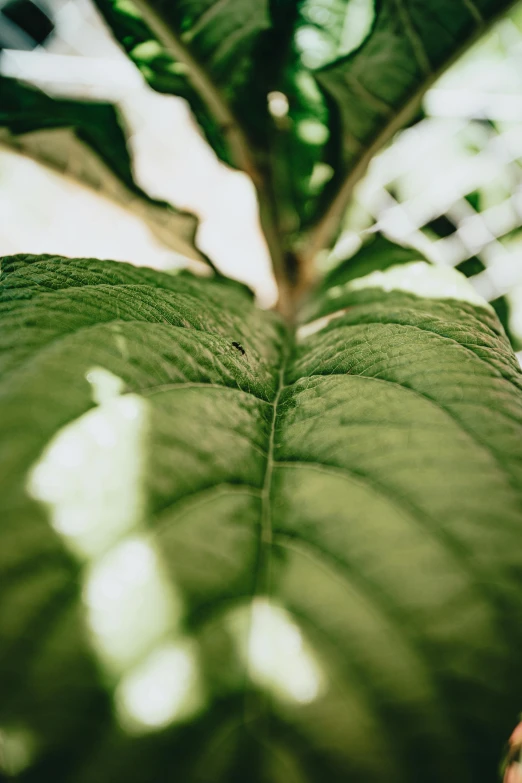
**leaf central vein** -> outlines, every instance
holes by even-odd
[[[267,454],[265,474],[261,497],[261,516],[259,532],[259,546],[258,567],[254,598],[263,594],[268,594],[270,589],[270,558],[273,535],[272,524],[271,503],[270,499],[274,464],[274,450],[277,421],[278,406],[281,394],[285,387],[284,380],[290,352],[286,343],[282,357],[278,385],[273,403],[273,413],[271,422]]]

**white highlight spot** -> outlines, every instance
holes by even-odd
[[[326,125],[316,120],[308,119],[304,119],[297,125],[297,133],[300,138],[308,144],[317,145],[321,145],[325,143],[329,136],[329,131]]]
[[[137,395],[115,396],[124,383],[107,371],[93,370],[88,374],[94,387],[94,396],[102,403],[59,431],[47,447],[28,477],[28,491],[31,496],[49,506],[52,527],[66,538],[72,550],[81,557],[93,557],[99,555],[142,520],[145,502],[142,481],[144,455],[143,448],[148,416],[148,402]]]
[[[351,0],[347,3],[345,19],[338,52],[338,56],[345,56],[356,49],[364,40],[370,31],[375,17],[375,4],[373,0]]]
[[[311,24],[300,27],[296,34],[296,45],[300,51],[303,64],[312,69],[320,67],[355,50],[364,40],[370,31],[375,15],[375,0],[350,0],[341,4],[334,0],[304,0],[301,6],[301,16]]]
[[[195,709],[196,656],[187,648],[166,640],[180,637],[180,625],[183,609],[179,593],[163,571],[161,560],[150,538],[140,531],[146,512],[144,477],[144,442],[148,420],[149,402],[134,394],[121,395],[124,385],[122,380],[103,368],[93,368],[87,374],[97,406],[59,431],[47,447],[28,477],[28,494],[47,505],[52,525],[83,563],[82,580],[86,619],[90,628],[93,646],[111,678],[118,682],[115,695],[123,727],[131,732],[145,725],[151,731]]]
[[[363,277],[351,281],[344,286],[339,286],[331,289],[328,295],[332,298],[337,298],[345,292],[352,290],[361,290],[367,288],[380,288],[386,291],[398,290],[414,294],[426,298],[439,299],[449,298],[468,302],[492,310],[491,306],[479,295],[465,276],[453,268],[429,264],[423,261],[415,261],[410,263],[394,265],[383,271],[375,271]]]
[[[130,54],[135,59],[147,60],[151,61],[163,54],[163,50],[158,42],[154,40],[149,40],[144,42],[143,42],[134,47]]]
[[[315,163],[309,183],[309,186],[312,191],[317,191],[332,178],[334,171],[332,167],[325,163]]]
[[[336,49],[322,31],[308,25],[302,27],[297,30],[295,38],[297,48],[300,52],[303,65],[311,69],[319,68],[330,60],[335,58]]]
[[[86,380],[92,385],[92,394],[94,402],[100,405],[122,394],[125,385],[122,379],[104,368],[98,367],[93,367],[85,374]]]
[[[132,733],[161,728],[173,722],[182,720],[192,716],[201,706],[202,702],[194,651],[190,646],[171,643],[155,650],[146,660],[122,678],[116,693],[116,701],[122,724]]]
[[[270,113],[273,117],[280,118],[284,117],[288,114],[289,108],[289,104],[287,96],[283,93],[278,91],[269,92],[267,97],[268,103],[268,108]]]
[[[100,654],[112,670],[122,672],[168,633],[169,629],[178,622],[181,616],[181,603],[168,588],[154,549],[143,537],[126,538],[126,539],[93,565],[87,578],[84,595],[88,611],[88,619]]]
[[[280,699],[305,704],[315,700],[326,687],[320,667],[303,637],[301,631],[288,612],[263,598],[256,598],[252,609],[244,607],[230,614],[230,628],[237,641],[241,653],[244,657],[250,676],[255,683],[267,689]],[[244,646],[245,631],[248,631],[246,650]]]

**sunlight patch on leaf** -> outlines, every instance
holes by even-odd
[[[305,119],[298,124],[297,133],[302,140],[310,144],[317,145],[323,145],[328,139],[329,135],[329,131],[327,126],[313,119]]]
[[[314,69],[321,67],[335,56],[335,49],[321,33],[320,31],[313,27],[309,26],[303,26],[296,32],[296,45],[301,54],[301,59],[304,65],[309,68]]]
[[[318,163],[314,166],[309,184],[309,187],[312,192],[317,192],[332,178],[334,171],[332,167],[325,163]]]
[[[97,649],[109,668],[116,672],[123,672],[169,633],[171,628],[178,625],[182,612],[181,601],[175,594],[162,573],[161,564],[153,546],[143,536],[127,537],[104,557],[94,564],[85,581],[84,593],[89,625],[93,633]]]
[[[132,0],[118,0],[115,4],[117,8],[130,17],[138,19],[140,18],[139,10],[135,4]]]
[[[175,652],[186,668],[173,668],[172,648],[150,660],[151,651],[177,638],[184,607],[175,585],[168,581],[155,545],[142,529],[147,507],[144,487],[145,445],[149,415],[149,402],[136,394],[122,394],[125,381],[102,367],[92,367],[85,375],[97,406],[59,431],[31,471],[28,480],[28,493],[47,507],[53,528],[62,536],[71,550],[85,565],[82,582],[86,617],[94,648],[108,673],[119,680],[115,696],[117,709],[132,722],[152,728],[165,725],[182,710],[196,674],[193,659],[187,652]],[[165,665],[172,674],[164,680],[164,692],[158,691],[158,677],[165,675]]]
[[[322,105],[323,101],[322,95],[313,76],[308,71],[300,70],[295,74],[295,81],[297,86],[304,98],[314,104],[318,104]]]
[[[371,30],[375,15],[375,8],[372,0],[315,0],[305,0],[300,12],[305,24],[296,31],[296,45],[301,54],[302,63],[308,68],[315,69],[322,67],[336,59],[347,55],[361,45]]]
[[[52,780],[60,753],[61,778],[148,780],[178,772],[181,780],[364,780],[415,783],[426,759],[436,781],[485,780],[505,735],[505,716],[516,714],[520,682],[518,620],[521,609],[520,493],[522,412],[520,371],[494,312],[447,296],[435,299],[406,293],[374,287],[373,271],[419,263],[418,251],[368,236],[359,256],[340,264],[297,317],[310,323],[308,337],[298,344],[273,314],[259,312],[248,293],[223,281],[174,276],[109,262],[16,256],[2,260],[2,334],[8,344],[2,388],[5,453],[14,466],[2,472],[2,602],[8,645],[1,685],[3,708],[18,711],[0,718],[0,725],[29,727],[37,741],[38,765],[27,777]],[[139,394],[146,399],[143,442],[135,433],[132,448],[143,451],[133,481],[117,483],[113,506],[137,485],[144,509],[99,555],[71,557],[34,502],[23,495],[23,478],[65,421],[77,424],[94,411],[105,413]],[[131,607],[150,642],[116,663],[106,640],[123,644],[129,634]],[[245,716],[250,728],[266,727],[265,742],[245,746]],[[290,763],[272,775],[281,746]],[[114,447],[99,444],[92,452],[94,463]],[[345,291],[344,298],[328,298],[329,282]],[[347,289],[359,275],[372,288]],[[95,464],[88,475],[110,483]],[[99,634],[86,633],[97,612]],[[99,437],[101,416],[87,437]],[[127,354],[114,341],[116,325]],[[139,416],[125,421],[132,432]],[[54,472],[68,475],[61,461]]]
[[[133,58],[144,60],[151,60],[162,55],[163,50],[157,41],[151,39],[151,40],[138,44],[130,53]]]
[[[109,400],[122,394],[125,385],[122,379],[112,373],[104,368],[100,367],[94,367],[86,373],[86,378],[91,385],[92,389],[92,396],[95,403],[101,405]]]
[[[303,704],[311,703],[325,691],[325,682],[322,670],[296,622],[287,611],[264,598],[257,597],[251,609],[244,607],[234,613],[230,623],[237,641],[243,641],[247,630],[247,645],[241,651],[253,682],[259,686],[265,688],[282,700]]]
[[[72,551],[80,558],[93,558],[100,555],[125,534],[134,529],[143,517],[145,502],[141,478],[143,471],[143,453],[148,414],[148,402],[137,395],[119,395],[123,387],[122,380],[102,368],[92,368],[86,376],[93,389],[93,398],[98,405],[57,433],[30,474],[28,485],[29,494],[46,505],[49,511],[53,528],[64,537]]]
[[[159,729],[172,723],[181,721],[191,717],[203,707],[203,699],[195,651],[192,645],[185,644],[170,643],[157,648],[140,664],[125,675],[119,683],[116,693],[116,703],[120,722],[129,733],[136,734]]]

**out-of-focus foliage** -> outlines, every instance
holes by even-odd
[[[222,160],[249,173],[258,188],[263,216],[270,212],[271,231],[278,235],[282,251],[307,249],[302,233],[318,231],[310,246],[314,252],[331,240],[347,198],[375,151],[418,112],[420,99],[437,74],[499,14],[511,5],[510,0],[466,0],[456,5],[435,0],[420,3],[394,0],[305,0],[289,2],[184,0],[174,3],[152,0],[95,0],[118,41],[154,90],[186,98],[207,140]],[[181,231],[180,244],[188,244],[193,226],[189,219],[175,221],[170,207],[164,236]],[[50,126],[55,109],[57,123],[61,124],[59,102],[47,102],[44,128]],[[122,162],[104,148],[104,163],[111,162],[118,177],[122,176]],[[94,109],[89,119],[89,135],[105,133],[93,127]],[[128,159],[122,181],[129,185]],[[99,123],[110,120],[98,110]],[[10,117],[4,117],[4,125],[11,126]],[[161,221],[154,214],[153,225]]]
[[[437,72],[511,2],[488,0],[451,3],[356,0],[310,0],[295,2],[232,0],[222,3],[198,0],[169,3],[162,0],[96,0],[113,32],[153,88],[181,95],[188,100],[205,133],[221,158],[257,173],[277,205],[279,229],[294,243],[300,231],[317,221],[348,176],[361,175],[370,154],[418,112],[420,97]],[[227,106],[227,115],[212,122],[201,104],[201,94],[210,108],[218,100]],[[239,153],[233,137],[236,131],[242,133],[253,154],[247,163]]]
[[[110,26],[115,36],[152,88],[162,93],[173,94],[182,97],[188,101],[197,120],[207,139],[222,160],[229,164],[233,163],[219,124],[201,96],[190,81],[188,65],[173,56],[160,44],[142,18],[136,5],[130,0],[121,0],[117,3],[110,0],[97,0],[97,6]]]
[[[35,88],[16,80],[0,76],[0,140],[61,172],[71,176],[100,193],[133,210],[144,219],[159,239],[175,251],[196,259],[202,258],[193,245],[198,221],[194,216],[180,211],[163,201],[150,198],[135,182],[125,133],[116,109],[108,103],[75,101],[54,98]]]
[[[480,293],[492,303],[517,348],[521,346],[520,309],[518,303],[520,286],[519,239],[521,222],[520,197],[522,182],[520,131],[522,98],[519,58],[522,36],[521,6],[514,9],[441,77],[423,99],[424,119],[395,137],[394,142],[373,160],[367,176],[357,187],[343,222],[343,229],[330,262],[336,263],[352,254],[359,244],[361,233],[375,226],[395,240],[412,246],[435,263],[454,266],[471,278]]]

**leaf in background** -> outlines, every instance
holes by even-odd
[[[311,319],[324,305],[325,297],[331,296],[331,291],[337,291],[354,279],[368,275],[375,271],[383,271],[392,266],[427,260],[420,251],[412,247],[400,245],[390,240],[380,232],[373,231],[364,238],[363,245],[352,256],[337,263],[332,267],[309,295],[306,303],[303,307],[301,315],[309,315]],[[491,303],[514,349],[519,350],[519,342],[509,329],[510,306],[505,296],[499,296]],[[471,277],[485,270],[485,266],[478,258],[474,257],[459,264],[456,269],[467,277]]]
[[[334,199],[329,217],[319,226],[317,243],[322,244],[330,239],[354,185],[377,150],[398,130],[409,122],[418,110],[424,92],[463,49],[479,36],[492,21],[514,4],[511,0],[467,0],[455,3],[450,0],[383,0],[375,4],[375,18],[369,26],[371,0],[348,4],[348,8],[359,8],[359,29],[368,34],[359,36],[360,45],[343,58],[320,67],[315,74],[319,83],[333,101],[331,133],[335,137],[337,156],[333,163],[335,175],[325,193],[324,209],[329,210],[328,200]]]
[[[390,240],[380,232],[371,232],[365,239],[361,248],[351,257],[337,264],[320,282],[320,290],[316,293],[319,297],[334,286],[342,285],[356,278],[364,276],[378,270],[383,271],[389,267],[421,260],[426,260],[418,250],[400,245]]]
[[[201,2],[179,2],[167,5],[142,3],[131,0],[94,0],[118,41],[138,67],[149,84],[157,91],[181,96],[187,100],[206,137],[220,158],[229,164],[246,168],[241,152],[237,157],[236,119],[233,112],[239,107],[245,116],[249,109],[238,100],[238,94],[248,86],[251,92],[251,98],[255,101],[255,91],[248,79],[253,67],[252,58],[258,37],[269,25],[268,6],[266,2],[248,3],[244,0],[215,4],[209,0]],[[266,114],[266,92],[264,104]]]
[[[345,783],[348,779],[370,783],[490,783],[522,701],[522,546],[522,380],[518,365],[495,315],[454,271],[448,283],[434,267],[407,263],[346,282],[340,296],[323,296],[314,313],[329,319],[298,330],[296,341],[273,314],[259,311],[240,287],[92,260],[16,256],[2,260],[0,400],[0,541],[0,733],[7,761],[25,783],[105,783],[162,780],[267,783]]]
[[[490,302],[496,313],[507,335],[514,350],[520,350],[520,341],[512,331],[510,327],[511,311],[512,306],[507,297],[504,295],[497,297]],[[467,277],[472,277],[486,271],[486,266],[478,257],[474,256],[465,260],[457,265],[455,268]]]
[[[312,215],[315,202],[333,173],[330,167],[322,163],[328,143],[328,106],[312,75],[301,65],[294,39],[298,17],[298,4],[239,1],[223,3],[202,2],[148,3],[126,0],[96,0],[97,6],[120,43],[153,88],[159,91],[179,95],[188,101],[209,142],[222,160],[248,172],[266,197],[276,203],[278,230],[293,236]]]
[[[136,65],[149,85],[158,92],[182,97],[189,103],[197,121],[208,141],[220,158],[226,163],[234,165],[222,128],[190,81],[187,65],[174,57],[166,50],[143,20],[136,5],[130,0],[95,0],[97,7],[110,27],[116,39],[123,47],[130,58]]]
[[[202,255],[197,251],[194,242],[198,219],[189,213],[177,210],[166,202],[150,198],[134,181],[131,160],[123,128],[115,107],[109,104],[56,99],[35,88],[13,79],[0,76],[0,141],[81,182],[140,216],[159,240],[171,249],[192,259],[202,260]]]
[[[277,233],[285,236],[284,245],[311,256],[329,242],[352,188],[376,150],[418,113],[421,96],[441,71],[503,11],[512,6],[512,0],[463,0],[459,3],[412,0],[309,0],[297,2],[182,0],[173,4],[160,0],[97,0],[97,5],[120,42],[154,89],[180,95],[188,100],[210,143],[222,159],[248,172],[260,190],[261,201],[270,202]],[[318,223],[312,237],[299,248],[299,234]]]

